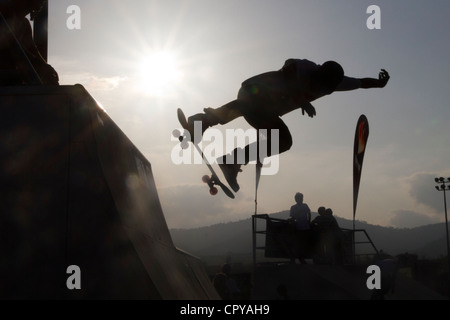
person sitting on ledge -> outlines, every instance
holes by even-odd
[[[26,78],[21,70],[26,69],[25,61],[21,61],[20,57],[17,57],[17,51],[12,50],[16,44],[12,43],[15,37],[18,43],[21,47],[38,75],[42,83],[48,85],[59,85],[59,79],[58,75],[54,68],[47,63],[40,53],[33,39],[32,30],[30,21],[25,17],[29,14],[36,14],[41,10],[45,1],[41,0],[0,0],[0,12],[4,19],[7,25],[3,22],[0,26],[0,30],[2,34],[0,38],[0,85],[24,85],[28,84]],[[5,36],[10,30],[14,36]]]

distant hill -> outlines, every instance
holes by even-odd
[[[251,254],[252,250],[252,224],[250,216],[250,218],[234,222],[217,224],[210,226],[191,229],[170,229],[173,241],[177,247],[200,257],[224,255],[231,253],[234,255],[239,254]],[[393,255],[404,253],[417,254],[419,258],[433,259],[447,255],[445,228],[445,224],[441,223],[412,228],[396,228],[373,225],[360,221],[355,221],[355,229],[365,229],[375,245],[377,249]],[[352,229],[352,221],[347,219],[336,217],[341,228]],[[270,215],[270,217],[285,219],[289,217],[289,211],[278,212]],[[318,213],[313,213],[313,217]]]

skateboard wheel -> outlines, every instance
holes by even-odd
[[[172,134],[174,137],[179,139],[181,135],[181,132],[177,129],[176,129],[172,131]]]
[[[212,195],[216,195],[218,193],[218,189],[215,187],[214,187],[210,189],[210,194]]]
[[[202,180],[204,183],[208,183],[210,179],[211,178],[207,175],[205,175],[202,177]]]
[[[189,145],[187,141],[185,140],[179,140],[181,141],[181,145],[180,143],[182,149],[187,149]]]

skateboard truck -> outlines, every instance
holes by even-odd
[[[188,137],[184,134],[180,134],[182,133],[177,129],[175,129],[174,131],[173,129],[172,135],[180,141],[180,145],[182,149],[187,149],[188,147],[188,140],[186,138]]]
[[[221,188],[227,196],[234,199],[236,197],[231,190],[222,182],[221,182],[213,168],[203,153],[198,144],[191,141],[193,145],[198,152],[201,156],[203,161],[211,172],[211,176],[205,175],[202,177],[202,181],[208,185],[210,190],[209,191],[211,195],[216,195],[218,192],[217,185]],[[187,132],[187,121],[184,114],[180,108],[177,111],[178,118],[181,124],[185,131],[181,132],[182,131],[176,129],[171,134],[181,142],[180,146],[185,150],[188,146],[189,139],[187,139],[189,133]]]
[[[208,185],[210,189],[209,191],[211,195],[216,195],[218,193],[218,189],[213,185],[215,185],[215,181],[213,177],[213,176],[204,175],[202,178],[202,181]]]

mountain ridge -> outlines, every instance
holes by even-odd
[[[181,229],[173,228],[169,230],[176,246],[191,253],[200,257],[216,255],[225,255],[229,253],[238,254],[248,254],[252,252],[252,221],[251,217],[236,221],[189,229]],[[398,228],[373,225],[363,221],[355,220],[355,229],[364,229],[372,240],[377,249],[393,255],[405,253],[414,254],[423,259],[432,259],[441,257],[446,255],[446,246],[445,223],[439,223],[411,228]],[[340,227],[346,229],[353,229],[353,221],[337,216],[335,217]],[[273,218],[286,219],[289,217],[289,211],[282,211],[268,215]],[[318,214],[313,212],[312,219]]]

